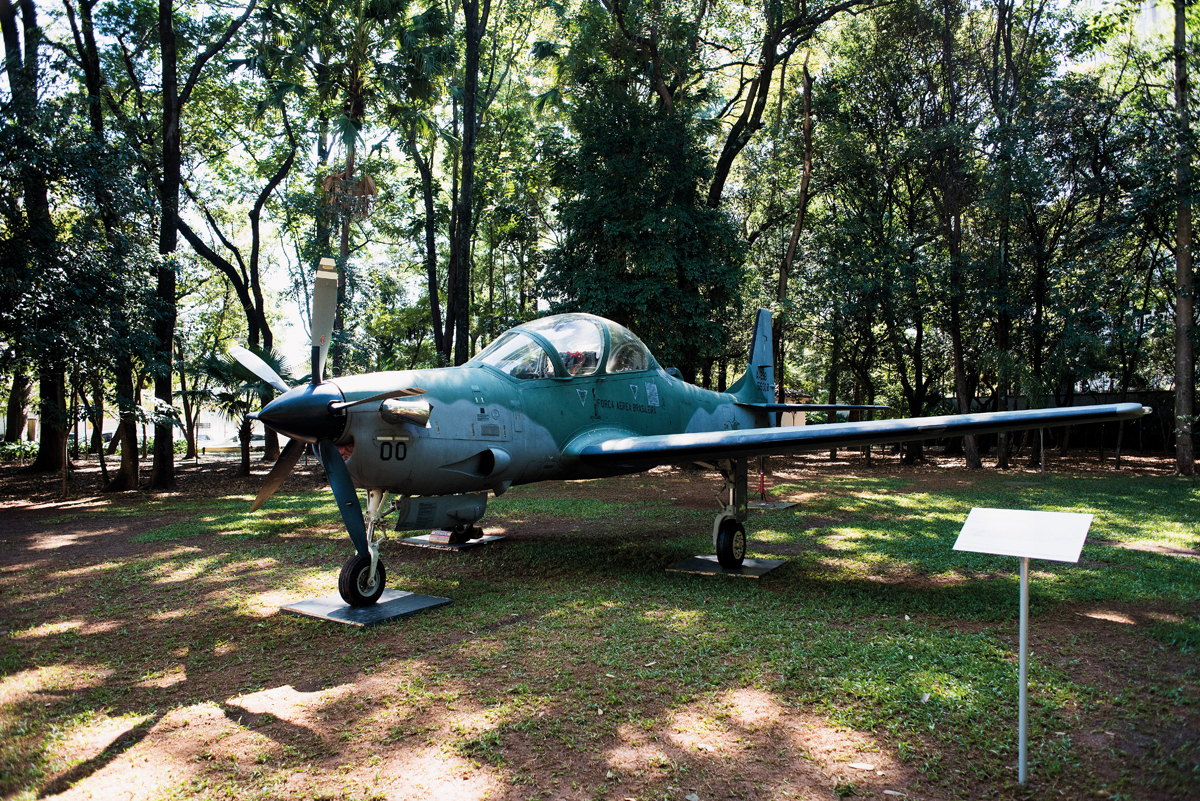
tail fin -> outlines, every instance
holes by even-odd
[[[773,402],[775,389],[772,341],[772,316],[770,310],[759,308],[757,315],[751,341],[749,359],[746,372],[726,391],[736,396],[740,401],[754,403]]]

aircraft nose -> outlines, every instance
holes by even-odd
[[[327,382],[316,386],[309,384],[294,388],[270,402],[257,416],[259,420],[279,434],[305,442],[313,443],[320,439],[338,439],[344,431],[347,420],[345,413],[336,413],[330,409],[330,403],[343,400],[341,392],[331,383]]]

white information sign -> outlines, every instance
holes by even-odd
[[[1067,562],[1077,562],[1093,518],[1093,514],[983,508],[977,507],[972,509],[953,548],[962,551]]]
[[[1027,777],[1027,744],[1028,722],[1027,707],[1029,558],[1077,563],[1093,518],[1093,514],[983,508],[977,507],[972,509],[954,546],[954,550],[1009,556],[1020,558],[1019,690],[1019,745],[1018,750],[1019,784],[1025,785]]]

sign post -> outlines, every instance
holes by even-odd
[[[1073,563],[1077,562],[1093,518],[1092,514],[1064,513],[984,508],[977,507],[972,509],[954,546],[954,550],[1016,557],[1020,559],[1019,685],[1019,784],[1024,785],[1027,779],[1027,731],[1028,605],[1029,559],[1034,558]]]

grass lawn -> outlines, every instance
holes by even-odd
[[[364,631],[281,614],[281,604],[335,591],[337,570],[352,551],[327,490],[281,492],[261,513],[249,515],[250,494],[100,497],[34,502],[8,496],[0,521],[0,797],[25,799],[63,793],[72,798],[491,798],[495,799],[1026,798],[1186,799],[1200,797],[1200,491],[1177,477],[1099,471],[1036,473],[828,464],[814,458],[776,461],[772,495],[800,502],[790,510],[752,513],[749,555],[789,560],[761,581],[667,573],[663,568],[697,553],[710,553],[715,475],[667,469],[625,478],[519,487],[492,501],[482,526],[509,539],[462,555],[383,545],[390,587],[453,598],[452,606]],[[1034,562],[1031,569],[1030,783],[1016,786],[1018,560],[951,551],[966,514],[975,506],[1092,512],[1096,517],[1078,565]]]

